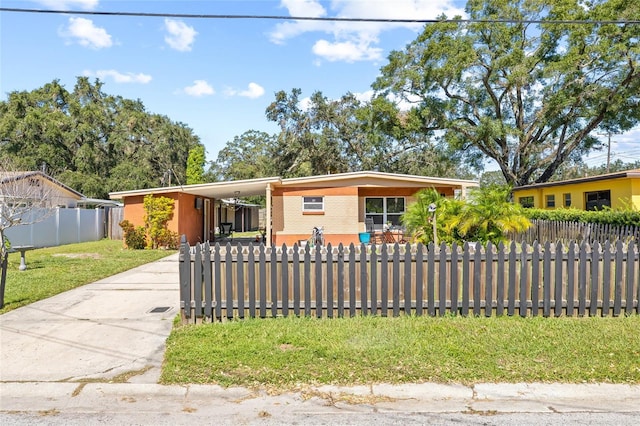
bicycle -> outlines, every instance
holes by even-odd
[[[308,243],[310,247],[320,246],[324,246],[324,244],[323,227],[319,227],[315,226],[312,230],[312,234],[310,238],[308,239]]]

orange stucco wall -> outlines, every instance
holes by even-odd
[[[190,194],[178,193],[168,193],[160,195],[174,200],[174,213],[172,218],[168,223],[168,229],[181,235],[185,235],[189,244],[194,244],[205,241],[203,233],[204,225],[204,208],[196,209],[196,196]],[[143,202],[145,196],[132,196],[124,198],[124,219],[128,220],[136,226],[144,226],[144,222],[145,212]],[[212,210],[209,223],[213,226],[214,221]]]

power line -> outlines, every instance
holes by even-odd
[[[291,16],[265,15],[246,15],[212,14],[165,13],[131,12],[89,11],[65,10],[56,10],[13,8],[0,7],[0,12],[37,13],[48,14],[63,14],[105,16],[152,17],[198,19],[232,19],[279,20],[312,21],[347,22],[388,23],[419,23],[423,24],[430,23],[506,23],[513,24],[517,23],[536,24],[565,24],[598,25],[614,24],[619,25],[631,24],[635,25],[640,24],[640,19],[626,20],[549,20],[537,19],[533,20],[525,19],[520,20],[516,19],[409,19],[387,18],[365,18],[331,17]]]

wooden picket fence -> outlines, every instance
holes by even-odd
[[[193,247],[183,242],[180,251],[180,291],[183,322],[219,321],[233,318],[258,317],[316,316],[328,318],[361,315],[396,316],[400,315],[527,316],[616,316],[640,313],[640,258],[635,240],[624,243],[619,239],[615,244],[561,243],[490,245],[484,248],[479,244],[425,246],[418,244],[328,246],[319,248],[247,246],[211,246],[207,243]]]
[[[592,243],[596,241],[602,242],[607,241],[613,242],[619,239],[623,241],[628,241],[633,239],[640,242],[640,225],[616,225],[592,223],[571,222],[567,221],[532,220],[532,226],[525,231],[508,235],[509,239],[518,242],[526,242],[531,244],[535,241],[548,241],[561,242],[566,245],[572,241]]]

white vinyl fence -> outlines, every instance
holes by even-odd
[[[35,219],[44,217],[44,219],[31,224],[14,226],[6,230],[6,234],[12,246],[18,246],[49,247],[81,242],[96,241],[104,238],[106,226],[104,209],[87,209],[73,208],[71,209],[56,209],[51,211],[37,210],[29,213],[23,222],[30,223]]]

